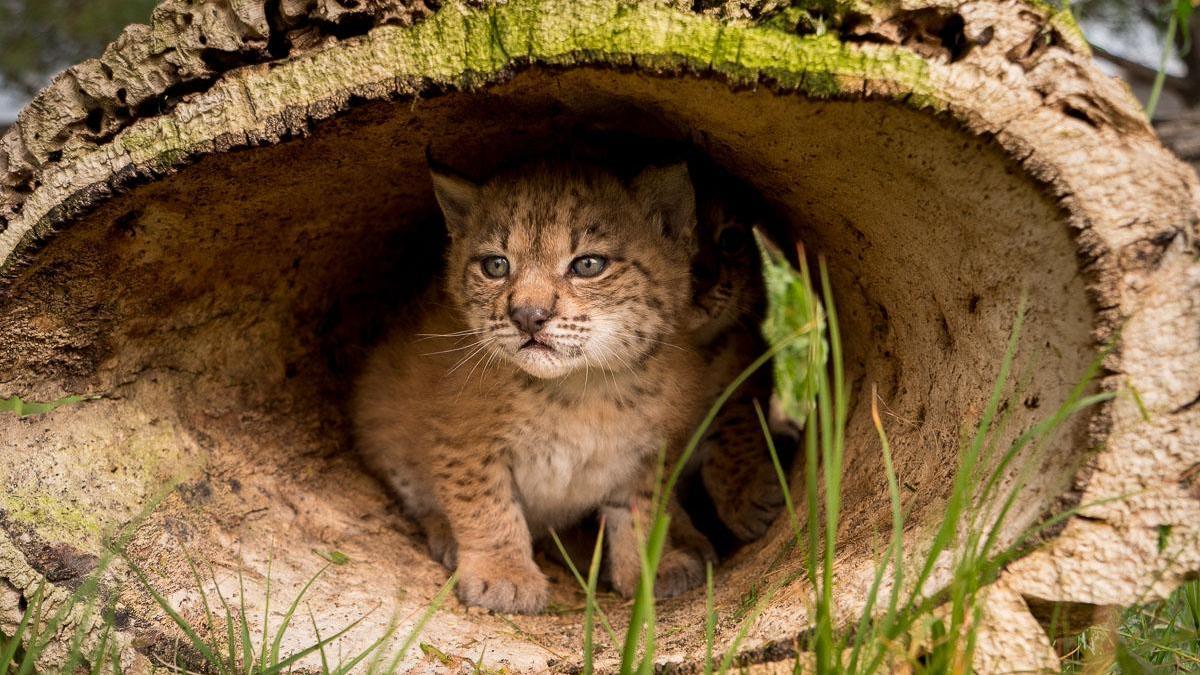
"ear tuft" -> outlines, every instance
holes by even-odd
[[[639,202],[650,212],[661,216],[665,236],[670,239],[689,243],[695,238],[696,216],[696,205],[695,190],[685,161],[672,165],[657,167],[650,167],[642,171],[633,181],[633,188]]]
[[[452,236],[457,236],[465,229],[468,216],[474,207],[478,199],[480,187],[468,180],[461,177],[431,169],[431,175],[435,196],[444,216],[449,231]]]

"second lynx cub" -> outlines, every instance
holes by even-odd
[[[634,518],[649,511],[659,449],[679,446],[708,405],[701,353],[683,347],[692,289],[690,270],[695,248],[695,194],[685,165],[647,169],[628,184],[601,170],[572,164],[534,166],[496,177],[482,186],[435,172],[433,186],[452,238],[443,279],[415,311],[412,322],[377,348],[359,383],[355,404],[356,425],[363,456],[392,487],[427,534],[432,555],[459,573],[458,595],[465,603],[508,612],[536,612],[547,604],[548,583],[532,558],[531,542],[552,527],[565,527],[598,509],[606,518],[609,549],[607,561],[613,587],[627,595],[634,591],[640,570]],[[709,548],[703,539],[674,527],[655,586],[658,594],[674,595],[700,582]]]

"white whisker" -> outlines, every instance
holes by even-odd
[[[482,342],[475,350],[471,352],[457,363],[453,367],[447,371],[446,376],[449,376],[470,360],[477,354],[481,353],[495,339],[489,339]]]
[[[432,352],[422,353],[421,356],[429,356],[450,353],[465,350],[485,343],[495,338],[486,338],[472,342],[466,345],[449,349]]]
[[[463,337],[485,333],[490,329],[484,328],[479,328],[475,329],[468,329],[444,334],[428,333],[420,333],[414,335],[424,340],[438,338],[442,338]]]
[[[609,329],[610,334],[620,337],[625,337],[634,340],[640,340],[659,344],[683,351],[688,351],[687,348],[678,345],[664,340],[659,339],[627,332],[615,329]]]

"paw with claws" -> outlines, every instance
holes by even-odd
[[[511,555],[497,555],[493,552],[465,552],[460,552],[458,569],[459,579],[457,588],[458,596],[464,604],[486,608],[499,612],[527,614],[536,613],[543,610],[548,602],[549,586],[547,579],[530,557]]]

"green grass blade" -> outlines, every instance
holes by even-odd
[[[871,398],[871,418],[880,440],[892,512],[892,530],[886,557],[878,566],[859,620],[847,671],[851,673],[857,672],[861,651],[866,644],[871,619],[884,573],[890,561],[893,571],[892,587],[889,596],[887,609],[879,630],[884,635],[890,634],[895,618],[899,596],[903,582],[903,530],[904,518],[899,491],[899,486],[889,441],[879,413],[877,393],[872,385]]]
[[[791,493],[790,483],[781,463],[774,440],[764,413],[759,402],[754,399],[753,404],[775,473],[780,485],[785,507],[793,533],[797,548],[803,545],[802,537],[803,537],[802,529]]]
[[[281,661],[268,667],[256,669],[253,673],[264,675],[277,675],[308,655],[323,649],[327,645],[343,636],[368,617],[369,613],[360,617],[333,635],[317,642],[302,650],[290,655]]]
[[[89,675],[102,675],[103,670],[109,653],[108,646],[113,627],[110,617],[106,617],[105,625],[97,645],[89,659],[90,667],[88,671]]]
[[[1153,120],[1166,79],[1168,61],[1175,48],[1175,39],[1178,28],[1178,20],[1176,12],[1172,12],[1169,19],[1158,69],[1145,109],[1147,118]]]
[[[310,608],[308,613],[313,630],[319,646],[319,654],[321,662],[321,671],[322,675],[331,675],[331,671],[329,665],[327,655],[317,622],[315,621],[315,617]]]
[[[705,644],[704,675],[713,675],[713,655],[717,617],[714,605],[714,593],[712,567],[711,562],[706,562],[706,573],[705,632]]]
[[[820,578],[820,567],[818,561],[818,556],[820,549],[820,509],[818,501],[819,483],[819,460],[818,433],[816,421],[816,409],[810,414],[805,426],[805,451],[806,517],[808,537],[806,552],[808,577],[815,586]],[[816,645],[809,645],[810,649],[815,650]]]
[[[1002,361],[989,398],[967,451],[961,456],[946,507],[946,512],[926,554],[925,561],[911,591],[906,605],[914,606],[942,552],[950,548],[955,537],[961,517],[970,499],[971,484],[980,450],[1003,397],[1003,390],[1014,361],[1021,331],[1026,312],[1026,296],[1023,292]]]
[[[213,652],[205,641],[201,639],[194,629],[170,604],[153,586],[143,570],[128,556],[121,552],[125,561],[143,587],[151,596],[154,601],[186,636],[195,650],[200,653],[207,663],[215,667],[221,672],[225,671],[221,662]]]
[[[884,625],[890,626],[896,615],[899,596],[903,585],[903,550],[904,516],[902,508],[898,479],[889,442],[873,399],[872,406],[874,422],[881,440],[881,444],[892,514],[893,570],[893,584]]]
[[[394,636],[396,628],[395,624],[390,622],[388,628],[380,638],[370,644],[367,648],[344,663],[339,663],[338,668],[334,671],[334,675],[345,675],[354,671],[354,668],[368,656],[372,656],[372,660],[368,663],[366,673],[371,674],[376,673],[382,654],[382,648]]]
[[[326,564],[307,580],[288,608],[273,639],[270,650],[270,659],[268,663],[273,664],[278,662],[280,649],[283,638],[300,603],[312,585],[331,565]]]
[[[269,617],[272,581],[273,551],[273,547],[268,555],[265,593],[262,624],[262,638],[260,647],[259,666],[262,667],[275,664],[267,661],[268,651]]]
[[[720,664],[717,670],[718,674],[723,675],[729,671],[742,643],[747,636],[749,631],[768,604],[772,601],[780,589],[784,586],[789,579],[785,578],[776,582],[764,593],[758,599],[751,610],[742,620],[734,639],[724,653]]]
[[[1013,488],[1006,497],[988,530],[987,536],[977,554],[984,557],[989,555],[1002,531],[1002,526],[1006,519],[1007,515],[1015,504],[1028,478],[1027,474],[1040,465],[1041,452],[1037,452],[1022,468],[1022,475],[1016,480]],[[1063,407],[1045,426],[1034,425],[1042,429],[1040,439],[1047,439],[1071,415],[1109,400],[1115,397],[1115,393],[1101,393]],[[1040,450],[1043,445],[1040,441],[1036,449]]]
[[[555,531],[551,529],[550,534],[566,564],[582,590],[587,594],[590,580],[584,578],[567,552],[561,540]],[[618,644],[615,632],[602,608],[597,603],[593,608],[600,620],[601,625],[606,632],[612,645]],[[604,527],[602,517],[600,533],[602,539]],[[595,590],[593,586],[593,599]],[[589,568],[589,579],[591,573]]]
[[[642,618],[642,632],[643,643],[642,658],[637,669],[638,675],[651,675],[654,671],[654,660],[656,649],[656,615],[654,587],[662,554],[666,541],[670,518],[659,508],[660,514],[652,524],[650,534],[644,541],[639,533],[638,540],[645,542],[638,548],[641,559],[641,575],[639,581],[636,605],[640,605],[639,613]],[[664,502],[668,500],[671,492],[664,490],[660,498]],[[638,522],[635,516],[634,523]]]
[[[250,634],[245,602],[245,594],[243,569],[239,566],[238,571],[239,602],[238,623],[240,631],[239,636],[241,648],[241,671],[247,675],[251,675],[254,664],[253,646]],[[235,664],[230,664],[232,668]]]
[[[389,620],[387,627],[376,643],[380,648],[372,653],[371,660],[367,663],[366,672],[370,675],[374,675],[380,672],[380,668],[385,658],[386,645],[389,644],[395,635],[399,624],[399,615],[394,611],[392,616]],[[339,672],[350,672],[341,666],[339,666]]]
[[[209,565],[209,573],[214,582],[214,588],[222,605],[225,620],[226,636],[227,661],[218,665],[221,672],[231,672],[236,669],[237,649],[237,640],[235,632],[232,608],[221,590],[214,571]]]
[[[716,417],[729,399],[757,370],[767,363],[781,350],[802,333],[798,331],[789,339],[782,340],[772,346],[749,365],[724,389],[712,405],[701,422],[694,431],[677,461],[662,491],[666,494],[672,494],[690,459],[708,431]]]
[[[1080,379],[1072,388],[1067,397],[1050,419],[1044,420],[1018,437],[1013,444],[1022,446],[1043,437],[1049,433],[1051,428],[1058,426],[1068,417],[1083,408],[1070,408],[1084,398],[1086,391],[1099,375],[1103,362],[1112,351],[1114,347],[1110,344],[1091,362]],[[978,499],[981,504],[988,501],[1008,466],[1015,457],[1014,449],[1011,445],[1009,450],[989,477]],[[1100,394],[1109,398],[1116,394]],[[1103,402],[1097,399],[1096,403]]]
[[[1184,586],[1181,595],[1191,621],[1193,630],[1200,631],[1200,581],[1191,581]],[[1196,647],[1200,652],[1200,641],[1197,641]],[[1200,640],[1200,635],[1196,637]]]
[[[3,672],[7,673],[11,665],[15,665],[15,658],[29,628],[30,620],[36,615],[40,614],[40,607],[45,590],[45,581],[43,580],[37,586],[33,596],[22,615],[13,636],[6,641],[0,651],[0,667],[4,668]],[[36,624],[32,630],[37,630]]]
[[[598,608],[596,598],[596,591],[602,555],[605,526],[605,519],[601,517],[598,533],[590,564],[585,592],[584,639],[584,651],[583,655],[584,667],[584,675],[589,675],[593,672],[594,650],[593,636],[595,615]],[[615,634],[612,638],[612,644],[615,644]],[[555,535],[556,543],[561,544]]]
[[[385,672],[394,673],[399,664],[412,646],[418,639],[425,626],[445,601],[457,582],[457,574],[453,574],[445,583],[435,596],[430,605],[406,638],[400,650],[396,653]]]
[[[123,675],[123,669],[120,660],[120,652],[117,643],[114,641],[111,647],[111,660],[110,660],[112,671],[112,675]]]
[[[70,644],[68,646],[67,655],[60,670],[65,673],[75,673],[79,665],[83,660],[83,641],[85,637],[86,629],[90,626],[92,615],[95,611],[96,599],[92,598],[85,607],[83,612],[75,626]]]
[[[185,550],[184,556],[204,607],[206,620],[209,632],[212,633],[216,631],[216,627],[215,618],[212,612],[208,597],[204,589],[204,585],[197,568],[189,552]],[[214,585],[216,581],[214,578]]]
[[[42,626],[40,604],[34,625],[38,627],[38,635],[44,635],[46,639],[32,639],[18,670],[18,675],[29,675],[41,653],[57,635],[59,626],[81,601],[88,601],[95,597],[101,579],[116,556],[118,551],[122,551],[144,521],[157,506],[174,488],[176,484],[172,483],[158,493],[152,496],[134,518],[120,528],[98,560],[94,569],[58,608]]]
[[[42,617],[45,601],[45,594],[44,589],[46,582],[42,580],[39,584],[39,594],[36,603],[30,605],[29,609],[33,615],[28,631],[30,636],[20,664],[16,671],[17,675],[26,675],[31,673],[44,647],[54,635],[54,631],[50,627],[48,621],[46,626],[42,626]],[[45,640],[40,638],[45,635]]]

